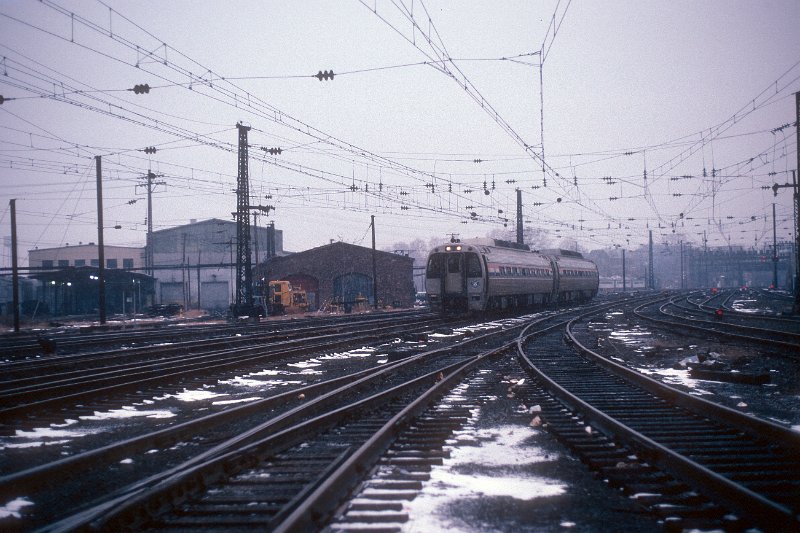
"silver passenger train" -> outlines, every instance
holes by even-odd
[[[505,241],[490,239],[478,239],[462,242],[452,242],[438,246],[429,253],[426,271],[426,285],[428,300],[432,310],[444,312],[472,312],[511,308],[526,308],[553,303],[585,301],[594,297],[598,292],[599,278],[597,266],[577,252],[562,250],[531,251],[529,246]]]

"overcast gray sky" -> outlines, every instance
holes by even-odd
[[[523,190],[525,224],[543,230],[553,244],[574,241],[588,249],[614,245],[639,246],[652,228],[657,242],[682,239],[700,246],[704,230],[711,246],[772,244],[771,207],[777,202],[780,239],[793,238],[791,194],[762,188],[790,180],[797,161],[795,127],[795,118],[794,93],[800,90],[800,1],[455,1],[276,2],[254,1],[16,1],[0,0],[0,95],[0,229],[5,237],[10,231],[8,200],[16,197],[20,250],[96,241],[95,155],[102,155],[106,226],[106,244],[144,245],[146,208],[142,177],[151,169],[164,183],[154,193],[154,228],[159,229],[212,217],[230,220],[235,209],[237,121],[253,127],[249,134],[252,203],[276,207],[269,217],[284,234],[286,250],[298,251],[336,240],[369,245],[369,215],[376,215],[378,247],[458,233],[463,239],[514,226],[516,188]],[[321,70],[334,70],[335,79],[324,81],[312,76]],[[127,90],[145,82],[152,88],[147,95]],[[260,148],[282,147],[282,154],[271,156]],[[141,151],[155,145],[155,155]]]

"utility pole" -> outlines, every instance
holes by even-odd
[[[98,302],[100,323],[105,325],[106,321],[105,267],[104,247],[103,232],[103,211],[102,188],[101,156],[96,156],[96,176],[97,202],[98,256]]]
[[[774,202],[772,204],[773,232],[773,255],[772,259],[773,265],[773,278],[772,285],[774,289],[778,289],[778,273],[777,275],[778,267],[777,240],[776,235],[776,206]]]
[[[648,262],[648,287],[651,291],[655,289],[654,276],[653,253],[653,241],[652,230],[649,230],[649,239]]]
[[[516,190],[517,200],[516,227],[516,240],[517,244],[524,244],[523,225],[522,192],[519,188]]]
[[[258,213],[257,211],[253,213],[253,225],[254,239],[253,239],[255,258],[256,267],[257,269],[260,262],[259,251],[259,243],[258,220]]]
[[[794,314],[800,313],[800,287],[797,286],[800,284],[800,235],[797,234],[800,229],[800,222],[797,217],[800,217],[800,192],[797,187],[797,172],[800,172],[800,90],[795,94],[796,98],[796,169],[793,173],[793,178],[795,205],[795,250],[796,254],[795,259],[795,276],[794,293],[795,299],[793,309]]]
[[[797,234],[800,229],[800,202],[800,191],[798,191],[797,176],[797,170],[792,170],[795,205],[795,274],[793,288],[795,300],[794,299],[793,314],[800,314],[800,235]],[[798,99],[798,115],[800,118],[800,93],[797,93]],[[798,168],[800,168],[800,154],[798,154]],[[800,149],[800,139],[798,139],[798,149]],[[798,126],[798,133],[800,133],[800,126]]]
[[[800,229],[800,220],[797,219],[800,217],[800,192],[798,188],[796,170],[792,170],[792,184],[788,183],[780,185],[776,183],[772,186],[775,196],[777,196],[778,190],[782,188],[792,188],[793,194],[795,213],[795,270],[793,286],[794,297],[793,314],[800,314],[800,235],[798,235],[798,229]],[[797,93],[798,116],[800,119],[800,93]],[[798,163],[800,166],[800,154],[798,154]],[[798,149],[800,149],[800,140],[798,140]],[[798,129],[800,132],[800,125]]]
[[[154,264],[153,253],[152,235],[153,231],[153,219],[152,194],[154,185],[164,185],[167,183],[163,181],[156,182],[152,181],[159,176],[148,170],[147,176],[143,177],[147,180],[145,185],[138,185],[135,187],[145,186],[147,193],[147,228],[145,254],[145,271],[148,276],[153,276],[153,268]]]
[[[626,252],[625,248],[622,248],[622,273],[623,289],[623,293],[627,292],[626,281]]]
[[[703,252],[704,264],[704,287],[708,287],[710,283],[708,275],[708,258],[707,241],[707,237],[705,229],[703,235],[703,240],[704,248]]]
[[[680,244],[680,286],[681,290],[685,289],[684,276],[684,251],[683,242],[681,239]]]
[[[11,199],[9,203],[10,205],[11,229],[11,252],[12,274],[12,304],[14,308],[14,332],[19,334],[20,328],[20,312],[19,289],[19,278],[17,258],[17,239],[16,216],[16,207],[15,205],[16,199]]]
[[[378,290],[377,279],[376,256],[375,222],[375,216],[371,215],[372,243],[372,261],[373,283],[374,305],[374,309],[377,310],[378,308]]]
[[[275,232],[275,225],[274,221],[271,221],[267,229],[267,250],[266,254],[268,259],[273,257],[276,255]]]

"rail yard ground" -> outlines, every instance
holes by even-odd
[[[240,530],[250,526],[280,530],[305,503],[297,501],[284,511],[238,509],[234,500],[256,505],[266,488],[237,481],[234,499],[209,511],[208,503],[233,490],[219,474],[204,474],[204,489],[176,499],[152,517],[136,522],[127,515],[108,518],[97,507],[104,495],[79,496],[41,490],[42,475],[62,476],[56,464],[127,439],[145,439],[149,432],[162,431],[162,436],[133,450],[121,447],[108,469],[85,469],[72,487],[107,486],[110,494],[129,494],[138,467],[158,479],[160,470],[179,469],[209,442],[216,442],[283,416],[272,403],[246,415],[246,407],[283,394],[286,409],[304,409],[324,397],[305,386],[327,386],[325,381],[398,365],[403,361],[426,361],[442,389],[427,408],[396,427],[404,427],[361,470],[361,478],[334,498],[331,509],[312,529],[423,531],[514,531],[677,530],[699,528],[770,530],[753,517],[743,516],[706,490],[687,487],[678,506],[646,490],[641,479],[621,479],[620,473],[650,469],[639,450],[621,441],[604,443],[603,428],[550,398],[533,376],[521,367],[513,350],[481,357],[450,384],[447,367],[435,371],[436,349],[444,349],[448,366],[470,354],[463,341],[483,350],[516,337],[522,325],[539,323],[542,332],[526,341],[526,350],[534,364],[539,351],[570,349],[555,328],[582,309],[544,310],[518,318],[469,319],[437,324],[432,316],[412,313],[365,313],[332,318],[333,322],[302,317],[244,325],[186,323],[175,330],[219,328],[203,342],[182,340],[191,363],[223,341],[231,354],[249,353],[241,362],[198,371],[145,385],[85,396],[50,406],[24,399],[21,382],[3,382],[0,478],[0,519],[4,528],[27,530],[50,524],[54,529],[127,523],[135,529],[200,526],[199,517],[218,530]],[[738,291],[722,303],[709,294],[614,296],[600,299],[592,312],[572,325],[575,340],[606,357],[689,394],[769,422],[800,437],[800,396],[798,350],[791,348],[798,326],[771,294]],[[340,446],[339,439],[353,431],[344,422],[316,436],[286,437],[284,448],[230,452],[289,461],[293,453]],[[26,360],[42,369],[71,358],[76,371],[102,348],[87,348],[84,355],[34,353],[17,359],[7,343],[3,349],[6,370],[22,372]],[[771,310],[763,328],[786,331],[779,344],[737,337],[743,316],[759,315],[752,310]],[[255,353],[334,334],[341,347],[279,352],[277,359],[252,359]],[[123,339],[114,340],[128,360],[154,347],[179,351],[172,343],[144,339],[151,323],[130,334],[142,345],[135,350]],[[344,468],[339,459],[321,473],[311,475],[304,495],[309,499]],[[659,309],[673,321],[680,311],[701,327],[691,330],[646,320]],[[216,412],[194,436],[163,436],[179,425]],[[425,451],[418,452],[419,432],[443,413],[448,413],[446,429],[425,430]],[[366,411],[348,418],[372,429],[384,424]],[[620,445],[611,463],[586,450]],[[44,498],[63,498],[64,512],[43,511]],[[349,402],[375,389],[376,384],[345,391]],[[238,476],[257,477],[253,461]],[[145,506],[151,488],[134,493]],[[376,337],[371,341],[358,339],[368,328]],[[270,489],[273,500],[290,485]],[[102,352],[113,358],[114,345],[103,345]],[[426,396],[421,389],[408,389],[412,398]],[[695,374],[703,369],[715,372],[713,379]],[[93,518],[85,524],[75,517],[87,512]],[[243,467],[219,466],[229,475]],[[681,484],[662,480],[661,490]],[[264,429],[259,437],[269,441],[272,430]],[[241,420],[223,429],[220,420]],[[726,310],[722,319],[714,311],[721,306]],[[49,474],[36,474],[35,469],[47,467]],[[347,440],[350,450],[363,445]],[[405,321],[402,330],[388,325]],[[181,323],[173,318],[161,328]],[[292,330],[304,333],[291,341]]]

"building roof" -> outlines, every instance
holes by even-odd
[[[304,260],[306,255],[310,256],[320,252],[329,250],[334,251],[338,249],[344,253],[353,255],[358,254],[372,254],[372,248],[360,246],[343,242],[335,242],[329,244],[320,246],[300,252],[296,252],[286,256],[273,258],[269,261],[278,261],[282,259]],[[413,258],[395,253],[376,250],[376,256],[393,261],[402,261],[413,262]]]
[[[178,231],[185,228],[194,228],[211,225],[220,226],[224,225],[233,228],[234,230],[237,223],[234,221],[215,218],[205,220],[192,222],[187,224],[154,230],[152,234],[161,234]],[[262,233],[267,231],[267,225],[262,225],[256,226],[251,223],[251,229]],[[282,234],[282,231],[276,227],[274,231],[278,234]]]
[[[224,220],[216,218],[207,219],[207,220],[191,222],[190,223],[177,226],[174,226],[153,231],[153,233],[157,233],[168,232],[178,230],[182,228],[190,227],[194,227],[203,225],[214,224],[236,225],[235,221]]]
[[[29,253],[41,252],[45,251],[69,249],[72,250],[80,248],[87,248],[96,249],[98,248],[97,244],[93,242],[81,243],[73,245],[69,245],[46,248],[36,248],[28,250]],[[104,244],[104,249],[124,249],[142,251],[144,247],[140,246],[126,246]]]

